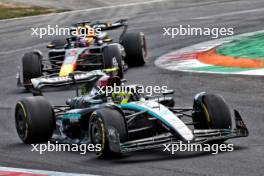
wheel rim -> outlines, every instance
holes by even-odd
[[[91,137],[92,143],[97,144],[102,144],[102,131],[100,127],[100,125],[97,119],[94,118],[90,123]]]

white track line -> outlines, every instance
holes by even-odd
[[[1,172],[1,171],[8,172],[19,172],[27,174],[41,174],[51,176],[95,176],[97,175],[85,174],[72,173],[58,172],[52,171],[36,170],[22,169],[18,168],[4,167],[0,167],[0,174]]]
[[[199,20],[206,19],[212,19],[218,17],[222,17],[236,15],[248,13],[253,13],[257,12],[264,11],[264,8],[258,8],[260,9],[255,9],[247,10],[237,11],[224,13],[213,15],[207,16],[197,17],[192,19],[196,19]]]
[[[1,51],[0,53],[0,57],[2,55],[5,55],[14,54],[14,53],[28,50],[35,49],[39,47],[42,47],[47,45],[46,41],[45,43],[41,43],[36,45],[31,46],[17,49],[5,51]],[[1,63],[1,59],[0,61]]]

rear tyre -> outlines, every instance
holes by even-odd
[[[97,157],[99,158],[103,158],[116,157],[121,155],[122,154],[111,151],[109,144],[109,141],[107,136],[109,128],[113,128],[118,132],[120,140],[121,143],[127,141],[128,136],[125,121],[123,116],[119,111],[107,108],[106,108],[95,111],[92,115],[89,120],[89,134],[91,141],[94,145],[99,144],[100,144],[102,148],[101,151],[96,153]]]
[[[15,119],[16,127],[18,135],[23,142],[27,144],[29,143],[46,142],[52,137],[53,132],[55,128],[55,119],[52,107],[49,103],[44,97],[40,96],[34,96],[36,97],[31,97],[25,98],[19,101],[18,102],[15,109]]]
[[[105,47],[103,51],[104,67],[105,69],[110,68],[117,67],[118,69],[117,77],[123,78],[123,72],[122,57],[119,46],[117,45],[109,45]]]
[[[41,56],[38,54],[34,52],[29,52],[24,55],[22,59],[23,75],[23,79],[25,83],[29,83],[30,81],[30,79],[35,78],[42,76],[42,69]],[[27,88],[28,88],[28,86],[24,86]]]
[[[222,96],[218,95],[210,94],[205,94],[200,97],[201,102],[194,102],[194,107],[195,111],[193,115],[193,123],[198,123],[193,126],[197,129],[231,129],[232,127],[232,123],[230,110],[228,106]]]
[[[126,54],[125,61],[128,65],[128,66],[133,67],[142,66],[145,64],[147,57],[147,48],[145,36],[143,33],[126,33],[123,37],[121,43],[125,49]]]

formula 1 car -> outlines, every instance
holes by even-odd
[[[173,98],[168,96],[174,92],[168,90],[158,97],[147,97],[138,92],[138,85],[128,85],[129,92],[120,92],[108,96],[100,91],[102,87],[115,83],[120,85],[120,81],[115,77],[104,76],[98,70],[97,74],[91,74],[86,76],[88,87],[95,84],[99,86],[92,89],[89,94],[71,98],[66,101],[66,105],[56,106],[51,106],[49,102],[42,96],[29,97],[21,99],[17,104],[15,110],[15,119],[17,131],[19,136],[24,143],[29,143],[46,142],[49,140],[65,143],[65,141],[72,143],[91,143],[95,145],[100,144],[101,150],[96,152],[97,157],[112,157],[128,152],[158,148],[162,148],[164,144],[176,144],[180,142],[201,143],[217,142],[222,142],[228,139],[248,136],[249,132],[238,111],[234,110],[235,122],[235,127],[233,130],[230,110],[221,95],[209,94],[203,92],[196,95],[194,99],[193,107],[174,107],[174,102]],[[184,121],[184,118],[191,118],[193,121]]]
[[[87,29],[94,29],[84,36],[76,35],[66,39],[57,39],[51,42],[47,47],[50,48],[47,59],[43,58],[43,54],[39,51],[30,52],[25,54],[22,59],[22,69],[20,69],[17,75],[18,82],[18,86],[23,86],[30,89],[32,86],[31,79],[43,76],[47,77],[60,76],[65,76],[75,71],[89,71],[99,69],[118,67],[117,76],[121,78],[123,77],[123,71],[127,69],[130,66],[143,66],[147,57],[147,50],[145,36],[143,33],[127,33],[127,29],[128,25],[126,20],[119,20],[119,21],[112,23],[95,22],[95,23],[86,22],[74,24],[78,27],[83,26]],[[123,29],[118,42],[114,42],[105,31],[118,28],[123,26]],[[77,31],[80,28],[76,28]],[[96,31],[100,31],[97,34]]]

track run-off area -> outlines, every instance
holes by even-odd
[[[221,74],[230,74],[251,75],[255,75],[264,76],[264,56],[263,51],[264,47],[263,40],[263,31],[257,31],[226,38],[205,42],[200,43],[177,50],[161,56],[155,62],[156,66],[173,71],[194,72],[208,73]]]

